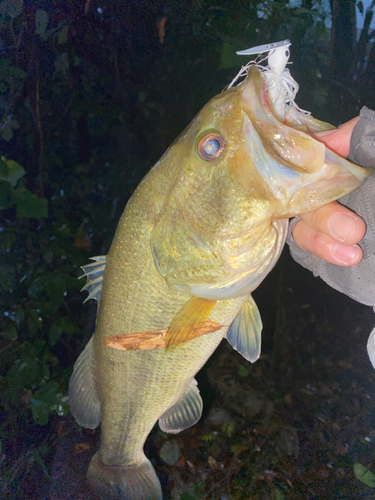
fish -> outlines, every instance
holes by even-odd
[[[162,500],[162,490],[154,468],[144,453],[144,444],[156,422],[165,433],[177,433],[196,424],[201,417],[203,405],[195,376],[224,338],[246,359],[253,362],[260,357],[262,324],[259,311],[251,295],[277,262],[285,242],[289,217],[314,209],[342,196],[359,186],[372,173],[340,157],[309,134],[332,127],[303,113],[280,122],[267,93],[262,71],[253,64],[241,83],[224,91],[209,101],[139,184],[125,208],[107,256],[94,257],[91,263],[83,267],[88,297],[99,301],[95,332],[76,362],[69,386],[69,397],[71,412],[79,424],[94,429],[101,423],[101,446],[91,460],[87,475],[90,487],[100,498],[130,500]]]

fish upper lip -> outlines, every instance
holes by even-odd
[[[266,84],[263,78],[262,76],[262,83],[260,93],[260,103],[273,117],[279,123],[283,125],[285,125],[284,124],[280,122],[277,116],[273,113],[271,104],[267,96],[266,88]],[[248,99],[244,96],[244,92],[247,84],[247,80],[250,76],[248,75],[243,83],[244,84],[244,88],[242,94],[242,98],[245,103],[245,104],[244,108],[246,113],[249,117],[250,119],[250,113],[247,105]],[[260,73],[259,69],[257,71]]]
[[[272,104],[267,96],[266,83],[261,71],[258,69],[261,79],[260,100],[260,104],[261,104],[265,112],[267,112],[272,115],[272,117],[276,120],[278,124],[291,128],[293,128],[283,122],[281,122],[278,116],[274,113]]]

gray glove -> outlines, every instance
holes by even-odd
[[[365,183],[354,191],[339,200],[341,204],[349,208],[363,218],[367,225],[366,234],[360,244],[364,252],[364,257],[360,263],[355,266],[347,268],[328,263],[312,254],[301,249],[294,241],[292,235],[292,230],[298,218],[292,219],[287,240],[294,260],[306,268],[313,272],[314,276],[319,276],[332,287],[361,303],[371,306],[375,309],[375,173]],[[362,166],[367,166],[375,168],[375,112],[365,107],[360,111],[360,118],[353,130],[351,138],[349,159]],[[370,359],[375,369],[375,327],[370,336],[367,347]]]

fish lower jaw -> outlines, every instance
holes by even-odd
[[[328,176],[302,187],[292,194],[286,210],[286,216],[291,217],[317,208],[330,202],[342,197],[359,187],[363,179],[359,179],[350,173],[342,171],[332,177]]]

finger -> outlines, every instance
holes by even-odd
[[[314,134],[314,137],[328,146],[328,148],[335,152],[341,156],[346,158],[349,154],[350,148],[350,140],[352,132],[354,127],[358,121],[359,117],[357,117],[345,123],[338,128],[334,130],[325,131]]]
[[[330,263],[342,266],[350,267],[359,263],[363,256],[363,252],[359,245],[345,245],[338,242],[329,236],[313,228],[301,219],[296,224],[293,230],[293,236],[295,241],[302,249],[314,254],[324,260]]]
[[[314,229],[323,233],[329,236],[338,242],[348,245],[353,245],[361,241],[365,234],[366,230],[366,225],[363,219],[347,208],[336,202],[332,202],[324,206],[300,216],[303,221]]]

